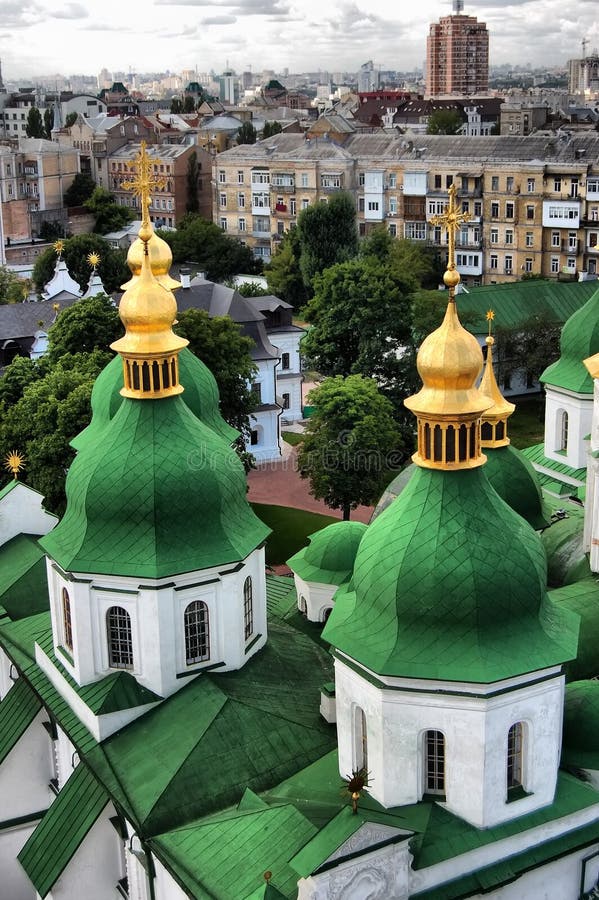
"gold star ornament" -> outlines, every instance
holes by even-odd
[[[94,270],[99,264],[101,259],[100,255],[96,252],[91,252],[86,256],[87,260],[90,265]]]
[[[54,242],[53,247],[54,250],[57,254],[60,260],[63,251],[64,249],[64,241],[62,240],[58,240]]]
[[[15,480],[18,478],[18,474],[25,466],[25,455],[13,449],[6,457],[4,466],[7,471],[11,472]]]

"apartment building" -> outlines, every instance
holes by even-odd
[[[445,209],[448,189],[455,181],[463,212],[469,215],[457,237],[457,264],[465,285],[513,282],[528,274],[560,279],[596,276],[599,251],[599,134],[589,133],[560,137],[511,137],[419,136],[356,133],[343,136],[343,147],[333,140],[281,134],[253,145],[240,145],[218,155],[213,164],[214,196],[213,219],[219,226],[251,247],[256,256],[268,262],[286,231],[296,223],[300,210],[315,202],[325,202],[334,191],[347,190],[355,200],[361,236],[375,227],[384,224],[392,234],[443,249],[445,237],[431,219]]]
[[[486,25],[475,18],[461,13],[462,5],[461,0],[454,2],[455,14],[443,17],[436,23],[431,24],[427,41],[426,76],[426,96],[431,97],[447,94],[475,95],[488,90],[488,72],[489,68],[488,55],[489,37]]]

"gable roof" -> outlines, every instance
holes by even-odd
[[[35,536],[20,534],[7,541],[0,549],[0,618],[2,609],[14,621],[48,609],[49,603],[45,558],[44,552],[39,545]]]
[[[0,764],[4,761],[34,719],[41,708],[41,703],[25,679],[20,678],[17,682],[8,692],[0,703]]]
[[[21,303],[0,305],[0,341],[34,336],[38,330],[48,331],[56,316],[56,310],[52,307],[57,298],[55,297],[50,300],[31,303]],[[58,298],[62,308],[72,305],[78,298],[72,295],[63,295]]]

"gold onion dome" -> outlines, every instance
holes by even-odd
[[[493,367],[493,351],[494,339],[492,335],[486,336],[487,354],[484,370],[479,389],[482,394],[491,401],[492,405],[483,412],[481,430],[481,442],[483,447],[492,447],[507,446],[510,442],[507,432],[507,420],[515,410],[515,405],[504,398],[497,384]]]
[[[169,273],[172,262],[172,252],[167,242],[157,235],[152,228],[147,244],[139,236],[130,246],[127,256],[127,262],[133,277],[121,287],[126,290],[134,285],[140,274],[145,253],[145,247],[147,246],[151,269],[152,273],[159,283],[169,290],[174,290],[180,287],[180,282],[172,278]]]

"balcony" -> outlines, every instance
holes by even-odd
[[[252,230],[252,237],[265,241],[269,241],[271,235],[270,230],[265,231],[260,229]]]
[[[294,193],[296,188],[294,176],[281,176],[273,175],[271,182],[271,187],[282,193],[289,192]]]
[[[274,212],[277,213],[286,213],[288,210],[287,204],[283,203],[276,203],[274,207]]]
[[[29,177],[38,178],[39,174],[37,168],[37,167],[25,164],[24,169],[24,176]]]

